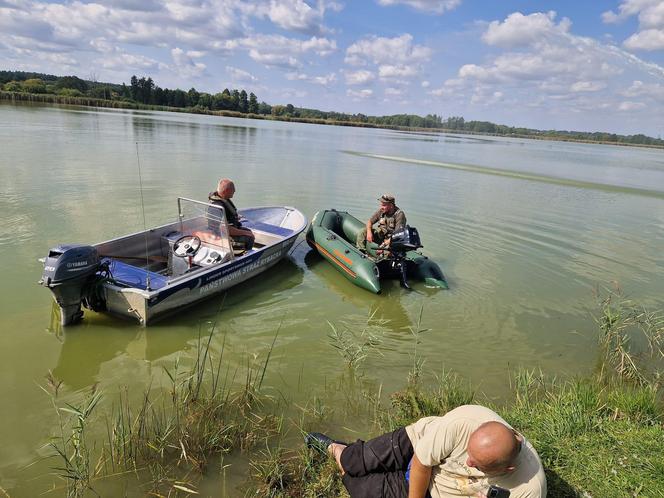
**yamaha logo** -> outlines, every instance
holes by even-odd
[[[66,264],[67,268],[76,268],[88,265],[88,262],[86,261],[78,261],[80,262],[76,262],[68,263]]]

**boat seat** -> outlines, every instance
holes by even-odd
[[[143,290],[147,290],[147,280],[149,276],[150,290],[155,290],[165,287],[168,283],[168,278],[160,274],[113,259],[105,258],[101,261],[109,263],[109,270],[111,274],[112,280],[118,284]]]
[[[256,221],[243,220],[241,225],[245,228],[253,229],[262,231],[283,237],[287,237],[293,234],[294,232],[293,230],[275,225]]]

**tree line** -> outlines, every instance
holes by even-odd
[[[230,111],[244,114],[269,115],[282,119],[321,121],[328,123],[352,124],[366,126],[446,130],[462,132],[510,136],[524,136],[536,138],[606,142],[624,144],[664,146],[664,140],[647,136],[643,134],[625,135],[603,132],[589,132],[558,130],[541,130],[497,124],[488,121],[466,120],[462,117],[452,116],[445,119],[435,113],[422,116],[411,114],[403,114],[380,116],[370,116],[360,113],[352,114],[296,107],[291,104],[283,105],[271,105],[259,100],[253,92],[248,93],[243,89],[225,89],[218,93],[199,92],[193,87],[188,90],[161,88],[149,77],[132,75],[128,84],[99,83],[93,79],[84,80],[76,76],[57,76],[39,73],[15,71],[0,71],[0,86],[4,91],[37,94],[52,94],[70,97],[86,97],[139,104],[161,106],[197,111]]]

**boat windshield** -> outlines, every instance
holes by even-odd
[[[224,254],[228,254],[232,257],[233,252],[229,234],[228,225],[223,207],[208,203],[190,199],[178,197],[178,211],[179,229],[180,233],[194,235],[200,238],[204,245],[211,246],[215,249],[220,249]]]

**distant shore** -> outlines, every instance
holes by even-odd
[[[440,128],[423,128],[387,125],[350,121],[305,118],[288,116],[279,116],[222,110],[215,111],[199,107],[188,107],[184,108],[156,105],[143,104],[118,100],[112,100],[78,96],[66,96],[51,94],[38,94],[6,91],[0,90],[0,100],[16,102],[41,103],[118,109],[145,110],[207,115],[251,119],[293,122],[308,124],[384,129],[408,132],[423,132],[437,135],[444,134],[468,135],[530,139],[537,140],[592,144],[659,149],[664,149],[664,146],[656,145],[568,138],[564,137],[543,136],[534,134],[507,134],[487,133]]]

